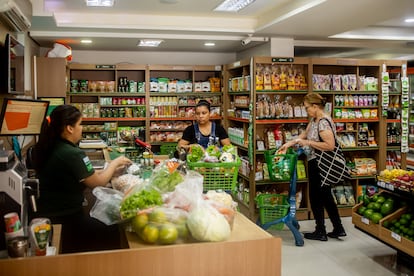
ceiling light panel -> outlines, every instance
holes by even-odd
[[[253,3],[256,0],[225,0],[225,1],[215,8],[214,11],[229,12],[237,12],[240,10]]]
[[[164,41],[162,40],[155,40],[144,39],[140,40],[137,46],[144,47],[157,47]]]
[[[89,7],[112,7],[114,4],[114,0],[86,0],[86,5]]]

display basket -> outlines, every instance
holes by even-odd
[[[287,196],[282,194],[259,194],[256,198],[257,209],[259,207],[259,218],[261,224],[265,224],[276,220],[285,217],[288,213],[290,205],[287,200]],[[282,230],[284,226],[283,222],[273,225],[269,228],[276,230]]]
[[[203,191],[214,190],[220,190],[228,192],[235,192],[236,188],[239,168],[242,163],[238,157],[236,162],[220,162],[216,163],[204,162],[187,162],[188,168],[191,170],[197,171],[199,173],[204,177],[203,184]]]
[[[277,149],[273,149],[271,150],[267,150],[264,152],[265,160],[267,164],[270,179],[274,181],[289,181],[291,178],[297,157],[296,157],[295,153],[291,153],[289,152],[285,154],[277,154]]]
[[[176,150],[177,146],[178,143],[173,142],[171,143],[163,143],[160,147],[160,154],[163,155],[167,155],[171,157],[173,157]]]

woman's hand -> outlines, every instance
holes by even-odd
[[[300,139],[301,138],[293,140],[295,141],[295,144],[297,144],[302,147],[309,146],[310,146],[310,140],[304,139]]]

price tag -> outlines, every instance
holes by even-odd
[[[401,236],[395,233],[396,232],[391,232],[391,237],[398,241],[399,242],[401,242]]]
[[[378,180],[377,185],[380,187],[385,188],[385,182],[379,181]]]
[[[371,224],[370,223],[369,219],[368,219],[364,217],[362,217],[361,220],[361,222],[367,225]]]
[[[386,187],[388,190],[393,191],[394,191],[394,185],[390,184],[387,184]]]

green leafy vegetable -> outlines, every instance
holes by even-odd
[[[215,157],[219,158],[221,153],[220,154],[220,149],[217,147],[213,145],[211,145],[206,148],[206,150],[207,154],[212,157],[214,156]]]
[[[165,168],[161,168],[158,172],[153,173],[153,175],[150,181],[154,188],[155,187],[162,193],[173,191],[175,188],[175,186],[184,181],[184,179],[180,172],[179,173],[176,169],[175,171],[171,173],[168,169],[169,168],[163,167]]]
[[[200,145],[192,145],[189,152],[190,152],[187,156],[187,161],[192,162],[196,162],[201,161],[204,155],[204,152]]]
[[[156,206],[162,205],[163,201],[161,195],[158,191],[154,190],[142,190],[131,195],[124,200],[121,204],[120,212],[123,219],[130,218],[136,215],[137,211],[151,207]]]

